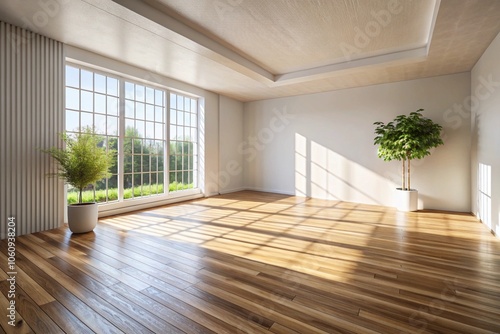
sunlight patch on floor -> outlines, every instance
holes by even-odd
[[[422,242],[416,239],[407,240],[409,233],[418,238],[419,233],[430,235],[442,233],[433,230],[433,224],[443,223],[443,217],[434,221],[431,214],[401,214],[391,209],[385,211],[380,207],[323,200],[311,200],[304,198],[281,196],[276,196],[276,202],[261,202],[250,200],[230,200],[222,198],[210,198],[176,206],[169,206],[128,215],[104,218],[100,222],[120,229],[186,243],[194,244],[204,248],[254,261],[295,270],[299,272],[337,280],[352,279],[356,274],[373,276],[374,272],[356,273],[360,258],[370,266],[370,258],[365,255],[367,247],[373,252],[392,253],[406,251],[395,246],[391,249],[386,249],[394,238],[394,245],[404,238],[406,242]],[[464,217],[463,223],[458,215],[458,220],[448,221],[454,228],[454,234],[460,235],[460,224],[466,225],[470,221],[470,217]],[[425,222],[420,217],[426,217]],[[431,241],[427,241],[432,248]]]

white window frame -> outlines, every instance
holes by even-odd
[[[200,139],[204,128],[200,122],[201,120],[200,113],[203,103],[203,98],[197,95],[171,88],[154,82],[142,80],[125,74],[118,74],[112,70],[103,70],[77,62],[67,60],[65,65],[74,67],[117,79],[119,88],[119,108],[118,113],[119,119],[118,154],[118,201],[99,203],[99,216],[101,217],[170,203],[195,198],[203,197],[203,184],[199,181],[203,180],[203,166],[200,160],[202,155],[202,147]],[[164,92],[165,101],[164,120],[164,136],[165,140],[164,151],[164,193],[155,195],[143,196],[131,199],[123,199],[124,185],[123,186],[124,172],[124,150],[123,146],[125,133],[125,82],[128,82],[153,88]],[[197,115],[197,139],[195,144],[197,148],[197,166],[195,179],[198,181],[194,188],[172,192],[169,191],[169,157],[170,135],[169,131],[170,123],[170,93],[196,99]],[[67,202],[65,196],[65,206]]]

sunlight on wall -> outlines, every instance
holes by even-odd
[[[199,182],[198,186],[202,189],[202,192],[206,193],[211,190],[209,188],[207,191],[205,183],[206,183],[205,172],[206,167],[205,164],[205,139],[206,135],[205,128],[205,99],[200,98],[199,101],[199,116],[198,114],[199,120],[199,139],[198,146],[199,158],[198,156],[199,168],[198,172],[199,174]]]
[[[477,198],[478,202],[478,210],[477,215],[479,218],[489,229],[493,229],[491,215],[491,166],[479,163],[478,170],[478,194]]]
[[[387,205],[388,201],[383,202],[380,198],[391,198],[392,191],[396,186],[380,175],[318,143],[310,140],[297,133],[295,135],[295,195],[300,196],[309,196],[315,198],[348,201],[371,204]]]
[[[307,185],[307,177],[308,173],[307,170],[307,141],[305,137],[299,134],[295,134],[295,149],[296,147],[295,156],[295,194],[298,196],[308,196]]]

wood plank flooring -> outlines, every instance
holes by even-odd
[[[16,238],[16,327],[8,325],[9,280],[7,240],[0,241],[0,333],[312,333],[500,333],[500,241],[471,215],[441,212],[400,213],[391,208],[246,191],[102,219],[93,233],[73,236],[65,227]]]

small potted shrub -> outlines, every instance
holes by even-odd
[[[51,155],[58,163],[58,171],[51,175],[61,178],[68,184],[78,189],[78,203],[69,205],[68,208],[68,223],[70,230],[74,233],[83,233],[92,231],[96,226],[98,218],[98,207],[97,202],[83,203],[82,198],[83,190],[90,185],[94,185],[98,181],[109,176],[109,170],[113,163],[114,151],[108,151],[103,147],[98,147],[102,141],[102,137],[98,136],[92,128],[85,128],[80,134],[70,135],[64,132],[61,136],[66,148],[62,149],[55,147],[42,151]]]
[[[407,115],[399,115],[393,121],[386,124],[382,122],[375,122],[376,127],[375,132],[374,144],[379,145],[378,150],[378,156],[385,161],[397,160],[402,162],[402,169],[401,188],[397,188],[396,207],[401,211],[414,211],[418,210],[418,191],[411,188],[411,181],[410,177],[411,165],[411,160],[416,159],[420,159],[430,154],[431,149],[443,144],[441,137],[442,126],[433,122],[432,120],[424,117],[421,113],[424,109],[420,109]]]

